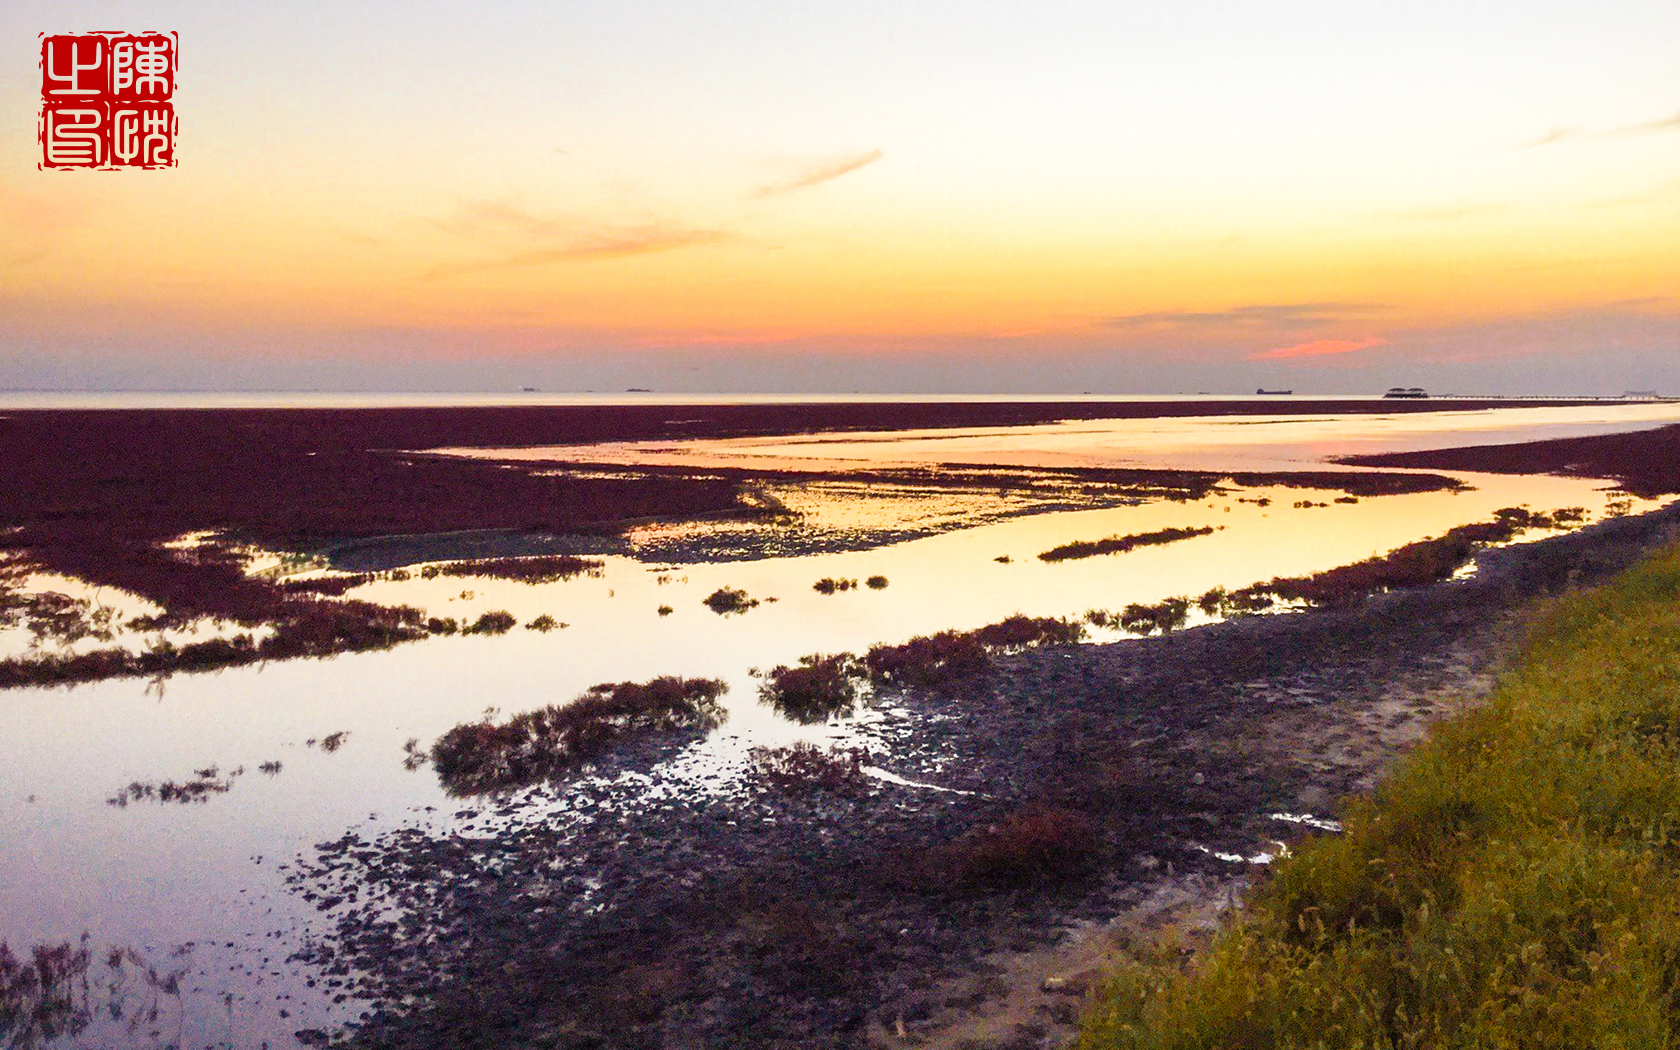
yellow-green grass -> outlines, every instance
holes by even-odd
[[[1556,600],[1543,609],[1525,649],[1488,704],[1446,722],[1395,768],[1373,797],[1349,805],[1343,834],[1302,844],[1253,892],[1246,908],[1186,969],[1168,952],[1141,953],[1093,997],[1080,1048],[1623,1048],[1670,1046],[1680,1031],[1680,548],[1670,548],[1600,588]]]

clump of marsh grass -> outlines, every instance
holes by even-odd
[[[21,959],[14,955],[7,944],[0,941],[0,1045],[21,1048],[38,1046],[59,1038],[80,1034],[93,1018],[88,1002],[88,975],[92,958],[88,935],[84,934],[79,944],[37,945]]]
[[[1056,618],[1033,618],[1018,614],[1000,622],[968,632],[946,631],[928,636],[917,636],[902,644],[872,646],[863,659],[870,675],[878,684],[896,687],[935,687],[991,673],[994,655],[1038,646],[1075,644],[1084,636],[1081,624]]]
[[[185,964],[166,971],[150,963],[135,948],[109,947],[101,958],[105,972],[96,978],[90,935],[84,932],[78,942],[37,944],[20,957],[0,940],[0,1046],[13,1050],[31,1050],[69,1039],[82,1046],[88,1027],[102,1015],[113,1021],[125,1021],[133,1045],[176,1046],[176,1040],[165,1042],[160,1019],[168,1014],[183,1017],[182,985],[191,967]],[[177,960],[193,951],[190,944],[175,948],[170,955]],[[149,1030],[150,1039],[132,1040],[139,1032]],[[96,987],[100,994],[97,1003],[90,994]]]
[[[1486,545],[1508,541],[1524,530],[1565,528],[1584,519],[1583,508],[1565,508],[1548,514],[1514,506],[1496,511],[1492,521],[1457,526],[1439,537],[1412,542],[1382,555],[1301,577],[1275,578],[1228,594],[1227,603],[1237,612],[1269,606],[1274,600],[1299,601],[1314,605],[1335,605],[1350,602],[1366,595],[1390,589],[1420,586],[1445,580],[1467,564]]]
[[[852,590],[858,586],[858,581],[854,579],[824,577],[813,584],[813,589],[822,594],[827,595]]]
[[[745,590],[726,587],[720,587],[701,602],[718,615],[740,614],[760,604],[759,600],[750,598]]]
[[[116,609],[96,604],[88,598],[74,598],[58,592],[20,592],[0,585],[0,629],[24,625],[32,635],[31,648],[38,648],[47,640],[66,647],[88,638],[103,642],[111,642],[120,629]]]
[[[455,577],[477,577],[515,580],[534,585],[563,581],[581,575],[598,575],[604,564],[601,560],[567,555],[547,555],[549,556],[514,557],[451,562],[426,566],[419,571],[423,579],[433,579],[440,576]]]
[[[568,704],[550,706],[518,715],[498,725],[489,718],[456,726],[436,741],[428,754],[446,791],[461,796],[519,787],[567,775],[595,761],[620,740],[643,734],[713,727],[726,716],[718,701],[728,687],[722,681],[664,676],[645,683],[607,683],[594,687]]]
[[[567,624],[558,621],[549,614],[542,614],[525,624],[525,629],[545,633],[568,626]]]
[[[1040,561],[1051,562],[1086,558],[1101,555],[1125,553],[1138,548],[1166,544],[1211,534],[1216,530],[1212,527],[1196,527],[1192,528],[1169,528],[1151,532],[1126,535],[1118,535],[1095,541],[1077,541],[1057,546],[1038,555]]]
[[[429,761],[429,754],[419,746],[419,738],[411,737],[403,745],[404,758],[403,765],[405,771],[412,772],[418,769]]]
[[[462,635],[501,635],[512,629],[517,623],[516,617],[504,610],[486,611],[469,625],[461,629]]]
[[[883,575],[872,575],[866,579],[865,583],[867,587],[873,590],[879,590],[884,589],[889,586],[889,581],[887,577]]]
[[[217,765],[194,770],[192,777],[180,781],[168,780],[158,783],[134,781],[106,800],[108,805],[125,809],[131,802],[154,801],[165,804],[182,804],[205,803],[212,796],[226,793],[231,790],[235,778],[243,774],[243,767],[230,771],[224,779]]]
[[[765,673],[759,690],[761,702],[771,706],[784,717],[805,724],[825,721],[833,716],[850,714],[860,698],[859,685],[868,675],[868,671],[852,653],[830,655],[815,654],[805,656],[794,666],[780,665]]]
[[[76,654],[55,654],[33,657],[10,657],[0,661],[0,688],[70,684],[120,676],[168,677],[174,673],[207,671],[271,660],[309,657],[322,658],[342,653],[384,649],[427,636],[421,611],[410,607],[386,607],[358,601],[290,597],[279,608],[273,631],[259,642],[249,632],[179,645],[161,637],[139,653],[117,647]]]
[[[1187,621],[1191,602],[1187,597],[1170,597],[1151,605],[1136,603],[1128,604],[1120,614],[1116,622],[1120,629],[1145,636],[1157,632],[1167,634],[1184,626]]]

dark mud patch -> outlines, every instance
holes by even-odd
[[[1499,445],[1458,447],[1414,452],[1344,457],[1337,461],[1358,466],[1461,470],[1514,474],[1548,473],[1614,479],[1631,494],[1648,497],[1680,493],[1680,425],[1670,425],[1636,432]]]
[[[792,795],[726,770],[700,774],[659,762],[674,750],[615,754],[595,780],[502,799],[453,836],[412,829],[323,845],[297,880],[327,900],[337,932],[312,957],[384,1005],[349,1038],[357,1046],[864,1046],[871,1030],[922,1038],[954,1009],[974,1009],[1002,992],[977,982],[972,1006],[946,1004],[951,982],[986,973],[988,953],[1052,946],[1072,923],[1105,921],[1140,902],[1167,877],[1225,879],[1244,867],[1219,858],[1255,856],[1301,830],[1276,814],[1325,813],[1335,797],[1366,788],[1395,750],[1491,683],[1533,597],[1606,577],[1672,534],[1678,514],[1671,509],[1521,546],[1484,551],[1474,578],[1378,596],[1355,606],[1237,620],[1156,639],[1041,649],[1001,658],[982,686],[958,694],[912,691],[867,730],[866,747],[894,774],[958,791],[939,791],[876,781],[860,792]],[[961,855],[1030,858],[968,871],[1017,870],[1017,876],[954,878]],[[1032,859],[1057,841],[1078,841],[1076,878]]]

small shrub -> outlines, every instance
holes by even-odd
[[[1196,604],[1201,611],[1211,616],[1218,615],[1226,608],[1229,601],[1229,594],[1225,587],[1215,587],[1204,594],[1198,599]]]
[[[427,619],[425,626],[429,633],[437,635],[452,635],[458,632],[460,628],[458,621],[453,618],[442,618],[432,617]]]
[[[1158,631],[1165,634],[1181,627],[1187,622],[1190,600],[1184,597],[1171,597],[1153,605],[1131,603],[1120,613],[1119,624],[1122,629],[1145,636]]]
[[[488,720],[458,725],[437,740],[428,754],[447,792],[458,796],[519,787],[568,774],[598,758],[619,740],[636,735],[716,726],[725,715],[718,701],[727,688],[723,681],[665,676],[642,684],[630,682],[599,684],[569,703],[523,713],[499,725]]]
[[[1045,617],[1034,618],[1016,614],[1002,621],[978,629],[972,632],[979,642],[992,650],[1013,651],[1044,645],[1070,645],[1078,643],[1083,638],[1083,630],[1078,623],[1062,619]]]
[[[970,633],[944,631],[931,636],[917,636],[902,644],[872,646],[863,659],[869,671],[878,682],[897,687],[937,687],[965,678],[989,674],[992,669],[992,661],[985,647]]]
[[[470,625],[460,630],[463,635],[481,634],[486,635],[501,635],[512,629],[517,621],[512,614],[501,610],[485,612]]]
[[[526,629],[546,633],[556,629],[565,627],[566,625],[556,620],[549,614],[543,614],[530,621],[525,625]]]
[[[718,615],[740,614],[760,604],[758,600],[750,598],[744,590],[726,587],[722,587],[715,591],[701,602]]]
[[[778,666],[766,673],[760,688],[761,702],[771,705],[783,716],[804,724],[823,721],[831,717],[850,713],[858,699],[857,681],[867,676],[867,671],[850,652],[832,655],[813,654],[802,657],[797,666]]]
[[[657,609],[657,615],[664,617],[671,615],[674,611],[673,606],[661,604]]]
[[[889,581],[887,577],[883,575],[872,575],[865,580],[866,586],[874,590],[879,590],[884,589],[889,586]]]
[[[1003,621],[968,632],[946,631],[929,636],[917,636],[900,645],[873,645],[864,658],[865,665],[876,682],[897,687],[937,687],[963,679],[988,674],[993,669],[992,656],[997,653],[1015,651],[1034,646],[1076,644],[1083,636],[1083,629],[1078,623],[1054,618],[1031,618],[1018,614]]]

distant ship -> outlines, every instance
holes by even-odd
[[[1425,389],[1414,387],[1410,388],[1392,387],[1382,397],[1389,399],[1424,399],[1430,397]]]
[[[1256,395],[1293,395],[1293,389],[1269,390],[1262,388],[1257,388]]]

